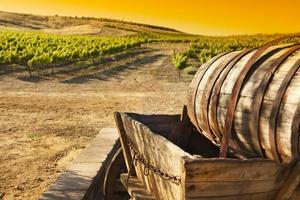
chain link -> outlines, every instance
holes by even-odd
[[[181,179],[177,176],[171,175],[163,171],[152,165],[145,159],[143,155],[138,152],[133,145],[129,140],[127,136],[124,133],[126,141],[126,142],[130,149],[133,153],[133,159],[132,161],[135,166],[136,166],[138,162],[142,164],[144,169],[144,175],[147,176],[152,172],[157,175],[166,180],[168,180],[178,185],[181,183]]]

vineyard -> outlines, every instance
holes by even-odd
[[[180,70],[187,67],[187,59],[195,59],[198,63],[203,64],[211,58],[223,52],[227,52],[240,50],[250,48],[254,48],[262,45],[276,38],[283,36],[279,34],[274,34],[270,35],[266,34],[260,34],[258,35],[231,36],[223,37],[217,37],[201,36],[196,40],[192,43],[186,51],[174,53],[173,58],[173,62],[176,68]],[[297,39],[285,41],[285,43],[291,43],[296,42]]]
[[[0,30],[0,65],[10,66],[12,68],[16,65],[25,67],[31,77],[33,71],[37,71],[38,75],[40,69],[59,65],[63,65],[80,61],[98,58],[98,60],[105,56],[120,52],[137,47],[144,43],[157,42],[187,42],[191,41],[193,37],[186,36],[185,34],[173,34],[145,33],[140,33],[130,36],[100,36],[96,37],[88,36],[74,36],[40,33],[34,32],[16,31]]]
[[[173,52],[172,61],[176,68],[180,70],[187,68],[190,58],[201,64],[220,53],[225,52],[240,50],[247,48],[254,48],[281,36],[280,34],[266,35],[256,35],[234,36],[221,37],[199,36],[182,33],[165,33],[141,31],[135,31],[135,34],[127,36],[80,36],[55,34],[35,32],[0,30],[0,65],[12,68],[21,66],[28,71],[30,77],[32,76],[32,72],[36,71],[38,76],[40,76],[39,71],[42,69],[74,63],[81,61],[93,60],[96,59],[98,63],[105,56],[109,56],[116,53],[125,51],[129,49],[139,47],[145,43],[170,42],[181,42],[190,43],[189,47],[186,51],[180,52]],[[134,31],[129,28],[127,31]],[[117,28],[122,29],[122,27]]]
[[[139,46],[147,40],[145,38],[137,37],[99,37],[77,36],[65,36],[52,34],[34,33],[33,32],[1,31],[0,34],[0,63],[3,65],[20,65],[25,66],[30,76],[32,75],[32,71],[38,70],[43,67],[58,65],[99,57],[117,52],[123,51],[135,47]]]
[[[0,109],[1,113],[0,122],[0,199],[38,199],[67,167],[70,163],[99,132],[104,127],[111,127],[115,126],[113,114],[116,110],[125,111],[136,111],[144,113],[163,113],[176,114],[182,112],[182,107],[186,102],[186,92],[192,78],[187,68],[192,66],[193,72],[197,71],[201,64],[219,53],[255,47],[282,35],[267,35],[215,37],[188,34],[173,29],[112,19],[62,16],[41,16],[26,14],[0,12]]]

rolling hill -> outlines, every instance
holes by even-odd
[[[46,16],[27,14],[16,13],[6,12],[0,11],[0,28],[4,28],[19,29],[40,31],[54,33],[72,34],[89,35],[112,35],[119,36],[130,35],[134,34],[138,32],[145,32],[173,34],[186,34],[177,30],[169,28],[157,26],[130,22],[119,20],[103,18],[84,17],[80,17],[58,16],[59,15],[51,16]]]

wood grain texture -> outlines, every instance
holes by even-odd
[[[280,190],[277,196],[276,195],[276,200],[288,200],[297,195],[298,191],[297,192],[297,187],[300,183],[300,162],[298,161],[293,168],[291,172],[288,177],[283,186]]]
[[[290,177],[295,177],[296,171],[289,176],[291,169],[295,169],[284,163],[277,163],[271,160],[265,159],[235,159],[205,158],[201,155],[190,155],[164,137],[154,132],[142,123],[141,120],[147,120],[147,116],[131,118],[132,114],[121,113],[120,115],[126,136],[130,141],[136,150],[152,165],[163,171],[180,177],[181,181],[178,185],[151,172],[147,175],[144,174],[144,166],[139,162],[134,165],[137,177],[136,178],[143,190],[149,192],[156,200],[162,200],[209,199],[239,199],[243,200],[254,199],[260,199],[273,200],[281,189],[284,184],[289,182]],[[150,116],[152,118],[156,117],[163,121],[171,119],[167,116]],[[292,191],[296,184],[293,181],[293,186],[285,185],[287,191]],[[205,142],[199,143],[205,147],[206,139],[199,137],[199,140],[204,140]],[[184,123],[186,115],[181,118],[181,123]],[[134,158],[132,150],[130,156]],[[292,196],[296,196],[296,192],[293,192]],[[132,193],[132,189],[126,189]],[[188,140],[193,140],[193,136]],[[131,199],[135,199],[134,194]],[[160,124],[159,119],[156,123]],[[191,141],[187,143],[192,145]],[[171,128],[169,132],[171,135]],[[165,124],[165,122],[160,123]]]
[[[246,81],[241,90],[236,107],[230,139],[230,148],[242,153],[246,156],[255,157],[263,156],[272,159],[276,159],[268,152],[271,150],[270,135],[270,124],[273,120],[271,114],[276,95],[282,83],[294,64],[300,59],[300,51],[293,45],[288,44],[269,47],[258,59],[256,68]],[[253,50],[240,59],[230,70],[223,69],[222,66],[239,52],[233,52],[221,57],[210,66],[210,68],[201,73],[201,78],[196,75],[190,87],[189,91],[193,91],[193,94],[188,93],[188,115],[197,118],[191,121],[201,132],[206,137],[215,143],[220,144],[221,137],[223,136],[229,101],[232,95],[232,90],[236,82],[241,71],[250,58],[255,54],[256,50]],[[277,116],[276,130],[276,146],[278,150],[278,154],[282,157],[284,162],[288,162],[294,157],[300,155],[299,148],[293,148],[299,151],[292,154],[292,143],[296,143],[292,139],[292,135],[299,135],[295,133],[296,128],[292,128],[293,121],[297,121],[300,117],[297,110],[300,100],[300,70],[298,69],[294,74],[281,99],[280,105]],[[262,98],[260,109],[259,117],[254,109],[258,96],[258,91],[263,78],[269,71],[275,61],[288,51],[292,52],[278,67],[273,73]],[[254,120],[258,122],[258,130],[251,124]],[[218,85],[218,81],[221,81],[222,85],[221,89],[213,85]],[[216,140],[212,138],[221,134]],[[190,97],[196,94],[192,101]],[[266,153],[262,154],[260,148]]]
[[[279,190],[282,186],[290,170],[287,165],[282,164],[278,164],[275,162],[270,160],[256,159],[243,160],[231,159],[206,159],[193,157],[193,159],[188,158],[184,158],[185,162],[184,164],[185,172],[185,183],[186,199],[246,199],[251,199],[255,197],[264,197],[264,199],[274,199]]]
[[[123,153],[126,165],[128,172],[130,169],[130,168],[132,161],[132,157],[131,157],[129,148],[127,144],[126,143],[126,137],[125,139],[126,134],[123,123],[121,118],[121,114],[119,112],[115,112],[114,115],[115,120],[119,135],[120,141],[123,151],[122,151]],[[136,172],[132,172],[133,174]]]
[[[296,192],[295,190],[290,200],[296,200],[300,199],[300,186],[299,184],[296,190]]]
[[[151,194],[145,187],[136,177],[132,176],[131,175],[128,179],[128,174],[126,173],[122,174],[121,173],[120,178],[122,183],[133,200],[155,200],[155,199]]]
[[[181,170],[179,166],[181,162],[181,157],[185,156],[192,157],[177,146],[158,134],[154,134],[150,129],[138,121],[135,120],[126,114],[121,114],[122,119],[125,129],[128,138],[134,146],[136,150],[142,154],[147,161],[157,168],[172,175],[176,176],[180,176]],[[139,163],[135,168],[137,176],[142,183],[146,185],[147,189],[158,199],[173,200],[180,199],[181,185],[178,185],[157,175],[152,172],[150,172],[148,176],[144,176],[144,167]]]

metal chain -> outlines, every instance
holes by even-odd
[[[133,153],[133,159],[132,161],[134,164],[136,166],[138,162],[142,164],[144,168],[144,175],[147,176],[152,172],[157,175],[166,180],[168,180],[178,185],[181,183],[181,179],[177,176],[171,175],[163,171],[152,165],[145,159],[143,155],[138,152],[133,145],[129,140],[127,136],[124,133],[126,141],[126,142],[129,147]]]

